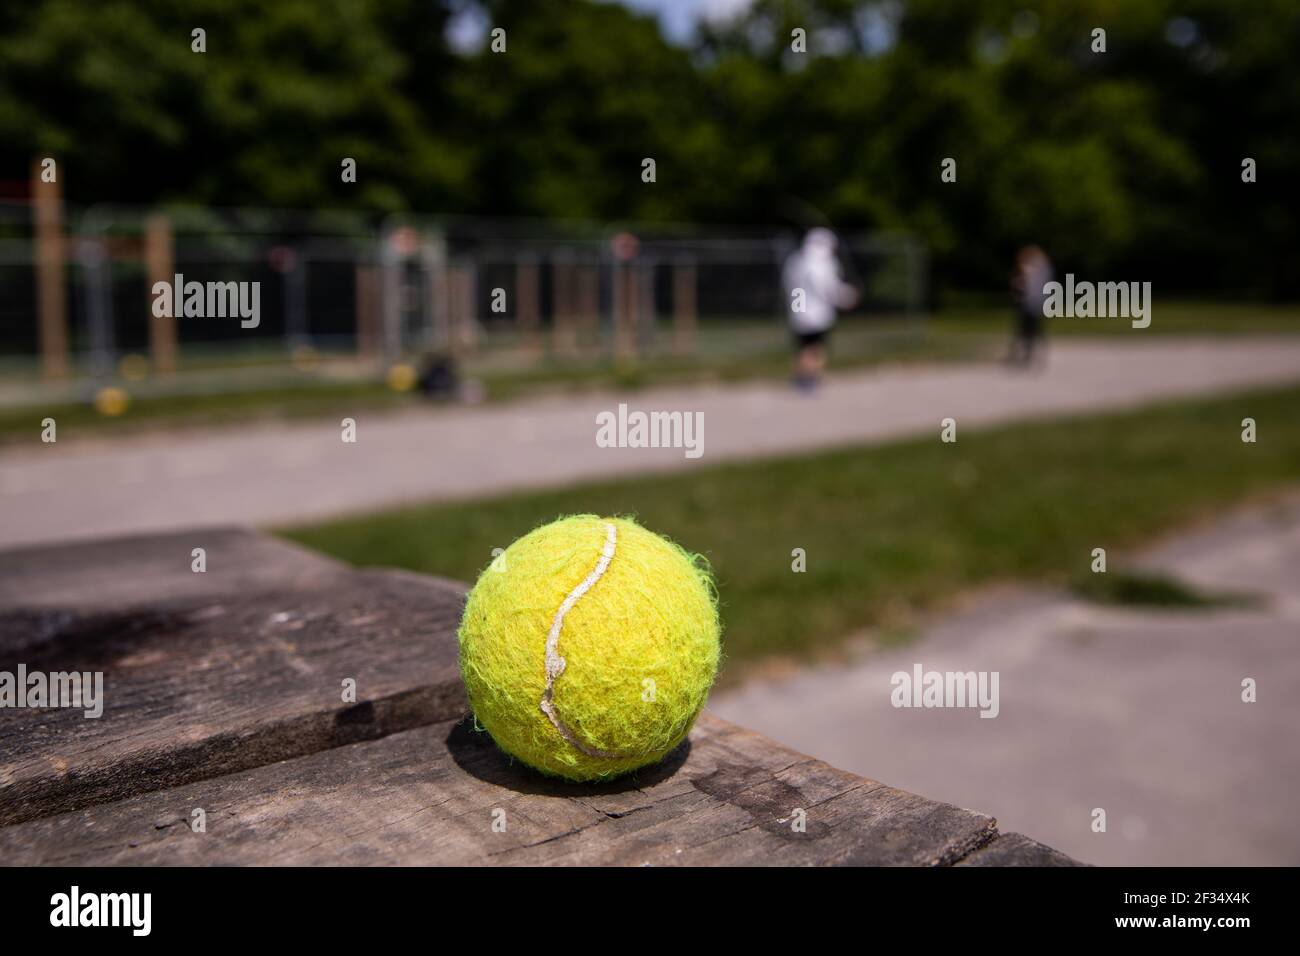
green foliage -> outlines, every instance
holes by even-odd
[[[384,209],[402,206],[401,187],[415,165],[429,202],[438,202],[461,186],[465,171],[456,149],[437,140],[403,82],[410,65],[386,29],[380,5],[356,0],[331,4],[329,16],[309,0],[196,0],[183,5],[161,0],[50,0],[11,11],[0,45],[0,137],[21,173],[29,156],[50,154],[61,158],[68,197],[84,202],[177,200],[226,206],[260,204],[294,207],[358,205]],[[355,157],[364,173],[350,192],[340,181],[340,163],[344,156]],[[191,30],[206,30],[206,53],[191,50]]]
[[[1043,243],[1063,270],[1151,278],[1160,288],[1300,296],[1300,207],[1291,196],[1300,167],[1300,140],[1293,131],[1300,108],[1300,6],[1292,0],[1143,0],[757,0],[729,25],[705,27],[687,47],[667,43],[652,20],[613,3],[570,0],[343,0],[323,7],[308,0],[48,0],[7,6],[0,16],[0,179],[22,179],[34,155],[60,156],[68,194],[77,201],[171,201],[610,219],[779,224],[796,198],[843,227],[914,230],[930,243],[941,288],[1003,288],[1011,252],[1027,240]],[[508,31],[508,52],[452,50],[445,35],[453,14],[469,9]],[[338,164],[344,155],[358,159],[358,183],[341,184]],[[1241,183],[1241,159],[1259,161],[1259,183]],[[190,30],[207,29],[208,53],[191,53]],[[940,161],[958,160],[958,182],[940,183]],[[640,162],[655,157],[659,182],[641,183]],[[808,31],[808,54],[790,50],[795,27]],[[1107,29],[1107,52],[1091,52],[1090,32]]]

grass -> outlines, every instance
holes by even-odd
[[[1122,571],[1109,571],[1105,573],[1079,575],[1072,583],[1071,589],[1077,595],[1098,603],[1113,605],[1173,610],[1248,606],[1258,600],[1251,595],[1234,592],[1207,592],[1163,575]]]
[[[1088,571],[1093,547],[1105,547],[1113,555],[1230,503],[1276,491],[1300,481],[1300,388],[1151,407],[1142,411],[964,431],[955,445],[931,438],[801,457],[725,464],[677,474],[590,484],[562,490],[403,509],[283,531],[292,539],[359,565],[390,565],[472,581],[493,551],[539,524],[566,513],[629,514],[710,558],[721,586],[728,658],[737,661],[823,650],[868,627],[904,634],[919,611],[943,605],[965,590],[1010,578],[1064,584]],[[1248,415],[1267,425],[1266,440],[1246,445],[1240,441],[1240,420]],[[805,549],[808,570],[793,573],[791,551]]]
[[[107,418],[95,410],[90,397],[84,402],[66,401],[0,409],[0,441],[39,442],[42,418],[55,418],[60,440],[89,435],[111,436],[153,427],[199,426],[271,419],[290,419],[354,413],[360,408],[393,408],[411,404],[410,396],[394,392],[377,381],[280,386],[214,393],[134,395],[125,414]]]
[[[1152,307],[1150,327],[1140,330],[1133,329],[1129,320],[1116,318],[1055,318],[1044,320],[1047,336],[1099,336],[1132,335],[1140,339],[1146,336],[1189,335],[1300,334],[1300,306],[1193,302],[1164,302],[1157,295]],[[1011,307],[1009,299],[1007,304],[947,310],[936,314],[929,323],[931,331],[938,334],[973,333],[1007,336],[1011,325]]]
[[[542,388],[554,390],[608,390],[631,391],[651,387],[708,382],[735,382],[762,379],[780,379],[790,375],[791,357],[787,334],[779,323],[738,323],[724,334],[715,329],[710,342],[693,355],[658,354],[630,364],[603,359],[596,361],[549,361],[531,369],[489,372],[481,376],[491,398],[519,398]],[[991,358],[997,354],[996,344],[976,336],[926,335],[922,329],[911,330],[899,321],[850,320],[838,327],[831,346],[836,369],[865,368],[891,363],[952,361]]]
[[[121,417],[105,418],[92,407],[93,388],[88,379],[83,395],[0,408],[0,442],[39,442],[41,420],[51,416],[58,422],[60,438],[261,420],[324,417],[374,410],[428,407],[417,395],[391,392],[377,374],[339,378],[289,368],[283,355],[258,349],[223,355],[197,349],[183,357],[187,371],[213,374],[224,361],[245,372],[262,370],[265,383],[184,393],[163,390],[161,383],[100,382],[125,387],[133,399]],[[517,350],[490,351],[469,365],[468,373],[482,383],[488,401],[521,399],[547,392],[601,389],[625,391],[664,385],[782,378],[790,372],[787,338],[779,320],[708,322],[700,328],[700,347],[694,356],[654,355],[630,365],[603,357],[527,362]],[[836,368],[862,368],[888,363],[990,359],[1002,352],[1011,324],[1010,306],[947,310],[929,318],[917,334],[898,316],[850,317],[838,325],[831,350]],[[1300,307],[1157,302],[1150,329],[1133,331],[1127,321],[1108,319],[1061,319],[1049,321],[1048,336],[1285,333],[1300,334]]]
[[[251,421],[353,415],[362,410],[430,409],[431,403],[414,394],[394,392],[375,376],[332,379],[307,372],[288,370],[283,366],[267,370],[268,383],[237,388],[160,392],[157,383],[102,382],[124,388],[131,396],[130,406],[120,417],[104,417],[92,406],[94,387],[88,386],[83,400],[61,400],[0,408],[0,442],[39,442],[42,419],[52,416],[58,424],[60,440],[88,435],[114,435],[146,429],[186,427]],[[516,400],[548,392],[593,390],[634,391],[652,386],[781,378],[789,373],[790,359],[785,335],[778,322],[760,326],[740,325],[734,331],[734,344],[714,334],[708,348],[693,356],[656,355],[637,363],[617,363],[604,357],[560,361],[552,359],[513,367],[489,356],[467,371],[482,384],[487,401]],[[978,336],[927,336],[910,334],[897,323],[882,323],[880,327],[848,324],[834,345],[838,368],[863,367],[891,362],[946,361],[992,357],[995,348]]]

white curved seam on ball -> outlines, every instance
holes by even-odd
[[[558,653],[558,642],[566,615],[578,601],[597,583],[607,570],[615,554],[617,539],[617,528],[611,523],[605,522],[606,540],[595,568],[566,597],[555,614],[545,645],[545,663],[546,683],[540,707],[559,733],[573,746],[588,756],[615,760],[619,755],[588,746],[577,738],[558,715],[553,700],[554,682],[566,669],[566,660]]]

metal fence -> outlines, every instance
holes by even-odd
[[[0,203],[0,359],[10,371],[42,369],[48,377],[110,374],[125,355],[144,359],[155,374],[233,363],[282,362],[304,353],[351,355],[382,364],[419,352],[446,352],[462,358],[504,354],[517,363],[581,356],[627,357],[696,351],[701,327],[720,329],[781,318],[787,305],[780,270],[798,237],[777,231],[682,227],[613,227],[587,223],[512,222],[402,216],[380,221],[353,212],[178,208],[157,210],[102,205],[80,209],[40,196],[30,203]],[[920,318],[927,287],[927,259],[923,245],[908,236],[873,234],[842,237],[846,272],[864,291],[859,313]],[[255,326],[228,316],[159,315],[157,284],[179,276],[184,283],[256,284],[259,308]]]

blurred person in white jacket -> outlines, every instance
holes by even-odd
[[[837,239],[832,231],[818,226],[808,231],[800,247],[787,258],[783,270],[783,280],[787,293],[788,318],[795,344],[794,385],[801,390],[810,391],[817,387],[825,370],[827,338],[836,320],[838,310],[852,307],[858,300],[858,290],[842,278],[840,264],[836,254]]]

